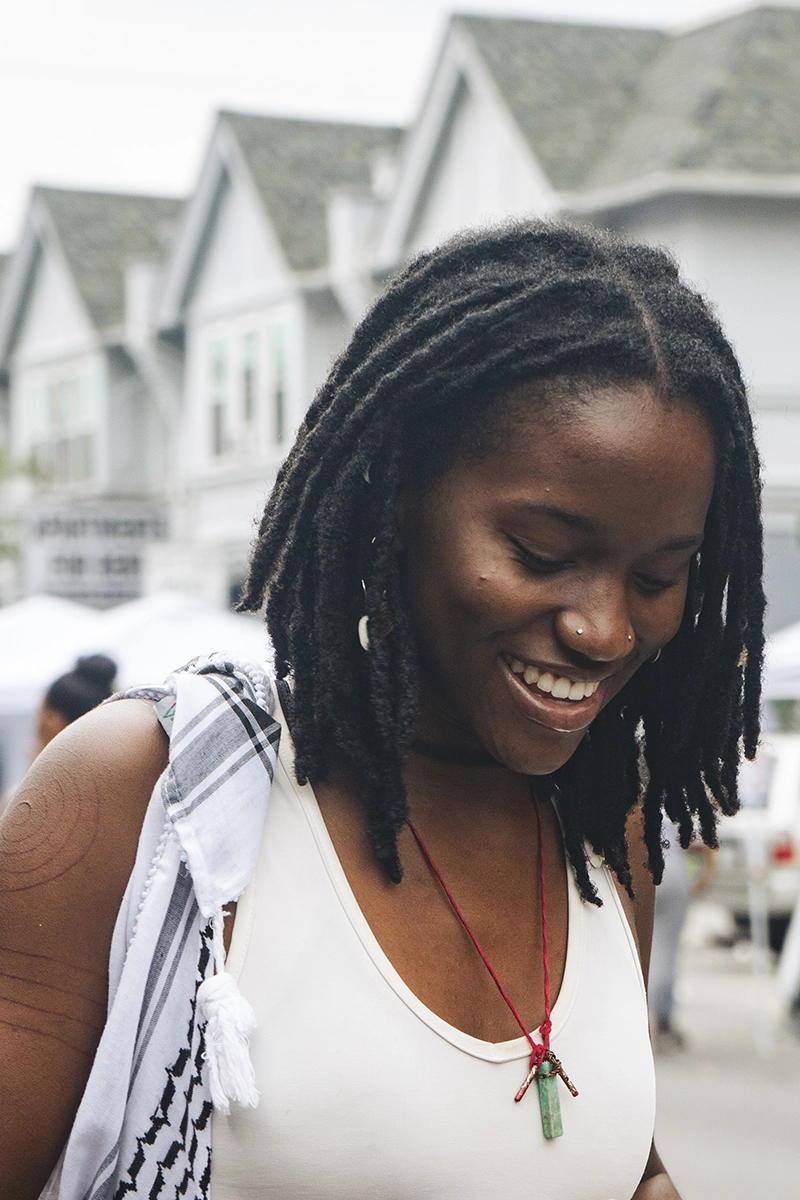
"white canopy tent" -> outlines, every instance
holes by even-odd
[[[172,593],[160,593],[101,612],[58,598],[38,595],[0,609],[0,748],[3,790],[15,786],[27,768],[31,751],[35,712],[50,682],[73,667],[79,655],[97,653],[108,654],[118,665],[117,688],[160,683],[173,670],[199,654],[219,652],[242,659],[264,663],[271,655],[263,622],[255,617],[217,610],[188,597]]]
[[[772,636],[767,645],[764,681],[764,699],[769,700],[800,700],[800,621],[787,627]]]

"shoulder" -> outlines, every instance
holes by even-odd
[[[168,743],[149,701],[123,700],[96,709],[67,727],[39,755],[12,798],[0,826],[4,852],[18,854],[22,847],[9,831],[23,821],[28,829],[46,825],[51,832],[52,852],[56,852],[59,833],[78,824],[121,837],[128,826],[137,834],[153,787],[168,759]]]
[[[0,1190],[3,1194],[36,1195],[60,1151],[75,1113],[105,1019],[109,953],[115,921],[135,859],[142,823],[153,788],[167,761],[168,743],[148,701],[125,700],[97,709],[64,730],[38,757],[0,819],[0,1090],[12,1099],[0,1114]]]
[[[129,700],[103,706],[70,725],[38,757],[11,800],[0,822],[0,895],[4,897],[3,910],[22,905],[25,912],[41,903],[62,905],[71,900],[81,902],[88,884],[95,898],[119,904],[134,861],[141,825],[154,786],[168,759],[168,745],[149,702]]]

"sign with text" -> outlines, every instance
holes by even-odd
[[[165,540],[168,536],[167,514],[153,505],[120,502],[88,505],[37,506],[26,511],[23,547],[25,594],[43,593],[59,596],[99,608],[106,608],[141,596],[142,554],[148,542]]]

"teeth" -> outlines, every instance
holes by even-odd
[[[554,698],[565,699],[577,702],[594,695],[599,687],[599,682],[590,682],[574,681],[566,677],[556,677],[550,672],[540,672],[539,668],[515,658],[510,660],[509,666],[512,672],[523,677],[526,684],[530,686],[536,684],[539,691],[551,694]]]

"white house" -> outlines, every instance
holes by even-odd
[[[175,539],[148,552],[149,587],[181,587],[215,603],[229,603],[242,583],[253,526],[280,463],[310,401],[369,298],[373,239],[378,212],[393,178],[393,159],[401,132],[392,128],[272,118],[226,112],[219,115],[196,189],[188,205],[167,272],[160,314],[163,337],[183,340],[186,352],[179,472],[183,492],[175,508]]]
[[[453,16],[417,120],[409,130],[220,113],[198,182],[161,271],[178,210],[177,201],[38,190],[0,293],[0,405],[8,381],[12,457],[35,466],[35,478],[0,481],[0,599],[8,597],[10,523],[25,513],[25,592],[39,588],[106,604],[142,589],[178,588],[219,605],[229,603],[241,583],[254,522],[309,401],[373,295],[410,256],[459,230],[518,216],[557,216],[619,230],[673,249],[688,278],[712,298],[736,346],[750,384],[764,462],[770,623],[774,629],[800,618],[800,286],[800,10],[777,3],[674,32],[471,16]],[[122,514],[123,523],[105,523],[99,507]],[[64,505],[81,518],[63,523]],[[133,541],[113,543],[126,528]]]
[[[0,300],[0,362],[11,398],[6,452],[13,463],[26,465],[25,474],[3,481],[2,507],[5,524],[20,522],[21,579],[5,583],[27,594],[43,591],[102,607],[140,595],[142,550],[149,541],[168,536],[165,499],[178,399],[175,369],[168,347],[153,347],[146,336],[147,316],[163,255],[174,233],[182,202],[171,199],[39,188],[34,190],[22,238],[8,266]]]
[[[376,271],[390,274],[405,258],[466,226],[477,226],[515,215],[559,216],[611,228],[673,249],[688,279],[711,297],[738,352],[750,384],[764,464],[770,622],[774,629],[800,618],[800,337],[800,12],[795,7],[761,6],[679,33],[467,16],[453,17],[421,113],[408,139],[395,192],[388,209],[376,257]]]

